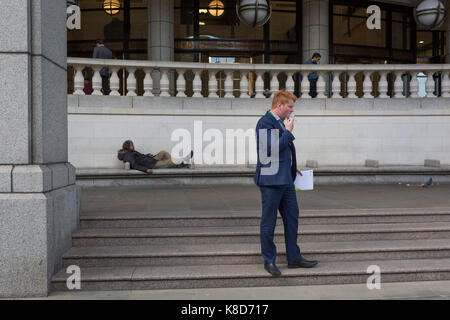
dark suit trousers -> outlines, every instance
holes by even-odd
[[[312,79],[308,80],[310,81],[310,91],[309,93],[312,98],[314,98],[318,95],[317,90],[317,83],[318,79]]]
[[[110,88],[110,77],[108,76],[101,75],[102,81],[102,91],[104,95],[109,95],[111,91]]]
[[[295,188],[292,183],[291,185],[273,186],[260,186],[262,201],[262,215],[260,229],[261,252],[265,263],[275,263],[276,257],[276,247],[274,243],[274,234],[277,217],[277,211],[279,210],[282,217],[284,228],[286,249],[287,253],[287,261],[294,261],[302,258],[299,247],[297,244],[298,230],[298,224],[299,210],[296,195]]]

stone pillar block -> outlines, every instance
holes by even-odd
[[[29,106],[31,101],[30,79],[29,76],[31,67],[30,56],[24,53],[18,54],[14,54],[0,53],[1,86],[0,105],[0,137],[3,145],[9,146],[8,151],[0,153],[0,164],[25,164],[30,162],[30,156],[31,142],[29,138],[31,130],[31,126],[28,120],[31,118]]]
[[[28,4],[29,0],[16,0],[12,1],[2,1],[2,9],[0,12],[0,52],[30,52],[30,40],[28,36],[30,28],[29,21],[29,6]]]
[[[47,166],[41,165],[21,165],[19,166],[15,166],[12,172],[12,180],[13,192],[22,193],[42,192],[46,192],[52,190],[52,172]]]
[[[64,163],[60,163],[62,164],[54,164],[48,165],[48,167],[51,171],[52,175],[52,189],[56,189],[67,186],[69,183],[69,177],[68,170],[69,170],[66,164]]]
[[[76,182],[76,168],[70,163],[66,163],[65,165],[67,166],[68,172],[68,184],[71,185],[75,184]]]
[[[12,174],[11,174],[13,166],[0,166],[0,192],[11,192],[12,186]]]
[[[49,279],[48,270],[47,231],[48,218],[52,213],[52,201],[42,193],[24,194],[0,194],[0,224],[2,228],[0,234],[0,297],[47,296]]]

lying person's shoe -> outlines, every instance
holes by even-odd
[[[301,260],[291,261],[293,262],[288,262],[288,268],[311,268],[317,265],[319,263],[316,261],[309,261],[303,258]]]
[[[265,270],[269,272],[272,276],[280,276],[281,274],[280,270],[278,269],[276,265],[272,263],[272,264],[265,263],[264,266]]]
[[[176,164],[175,168],[189,168],[190,166],[191,165],[186,163],[182,163],[177,165]]]
[[[190,154],[189,154],[185,157],[183,158],[183,162],[185,163],[190,161],[190,160],[193,156],[193,150],[191,150]]]

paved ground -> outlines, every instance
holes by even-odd
[[[364,299],[416,299],[439,300],[450,300],[450,281],[430,281],[426,282],[392,283],[381,283],[381,289],[369,290],[365,284],[313,286],[264,287],[246,288],[230,288],[196,289],[158,290],[134,291],[102,291],[98,292],[94,291],[66,292],[54,292],[46,299],[51,300],[62,300],[79,299],[88,300],[92,299],[99,300],[105,299],[120,300],[128,299],[139,300],[249,300],[314,300],[319,299],[334,300],[349,299],[353,300]]]
[[[54,292],[46,299],[160,299],[169,300],[173,299],[188,300],[204,299],[209,300],[221,299],[225,300],[254,299],[365,299],[443,299],[450,300],[450,281],[440,281],[438,282],[382,283],[382,290],[369,290],[365,284],[255,288],[230,288],[174,290],[129,291],[87,292]],[[129,212],[144,211],[157,214],[164,212],[184,212],[247,211],[261,210],[259,189],[254,186],[224,186],[220,187],[175,187],[156,189],[142,188],[101,188],[82,189],[82,208],[83,214],[99,212]],[[314,191],[297,192],[300,209],[391,208],[413,208],[450,207],[450,185],[441,185],[425,188],[400,185],[347,185],[317,186]]]
[[[90,212],[122,212],[145,211],[149,213],[173,212],[180,211],[187,213],[197,211],[253,211],[261,209],[261,196],[259,190],[256,186],[224,186],[220,187],[213,186],[209,187],[174,187],[157,189],[140,187],[120,188],[96,188],[82,189],[82,210],[86,215]],[[297,192],[300,209],[313,209],[402,208],[450,207],[450,184],[433,186],[426,188],[402,185],[344,185],[316,186],[314,191]]]

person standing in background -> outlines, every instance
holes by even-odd
[[[312,98],[315,98],[317,95],[317,86],[318,76],[315,72],[311,72],[308,76],[308,78],[310,82],[310,91],[309,93]],[[313,54],[312,58],[306,61],[305,64],[317,64],[319,63],[321,59],[321,55],[317,52]]]
[[[94,49],[93,54],[93,58],[98,59],[112,59],[112,54],[111,50],[107,48],[104,44],[103,40],[98,39],[96,42],[96,46]],[[102,68],[100,72],[100,74],[102,78],[102,91],[104,95],[109,95],[111,91],[110,88],[109,77],[110,79],[110,73],[108,68]]]

